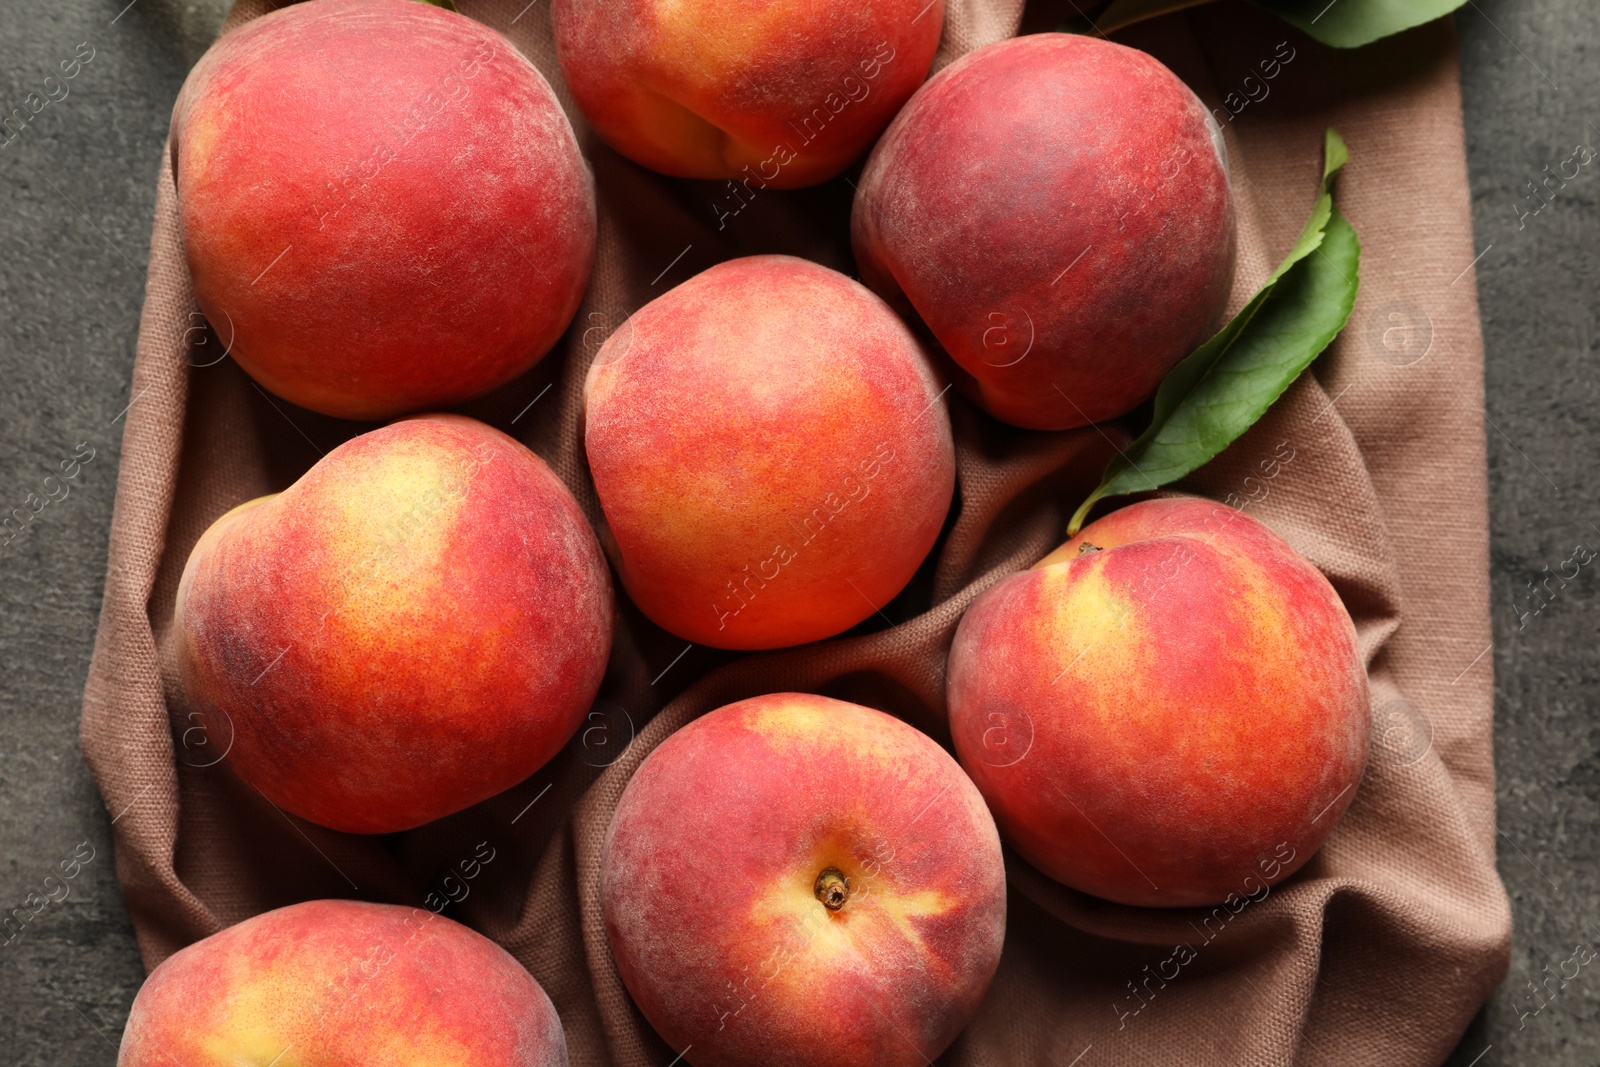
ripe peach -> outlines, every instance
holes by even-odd
[[[364,419],[453,404],[504,383],[532,366],[554,345],[577,308],[589,276],[597,237],[593,184],[570,125],[546,80],[503,36],[469,18],[410,0],[308,0],[256,19],[221,38],[193,69],[176,104],[170,141],[186,251],[200,308],[241,366],[270,391],[320,413]]]
[[[1288,877],[1316,851],[1350,803],[1363,772],[1368,744],[1368,685],[1351,620],[1327,580],[1264,525],[1230,508],[1197,499],[1157,499],[1122,508],[1090,525],[1031,570],[1004,578],[973,603],[958,628],[949,660],[948,709],[957,754],[988,802],[1008,842],[1046,875],[1085,892],[1128,904],[1171,906],[1230,903]]]
[[[954,453],[950,424],[935,373],[911,333],[891,310],[858,283],[816,264],[785,256],[758,256],[721,263],[649,303],[606,341],[589,372],[585,389],[586,446],[596,488],[609,525],[613,561],[631,597],[651,620],[692,642],[730,649],[774,648],[830,637],[870,617],[906,585],[937,538],[954,492]]]
[[[682,727],[642,762],[621,798],[602,847],[601,904],[612,955],[637,1005],[663,1038],[697,1067],[872,1064],[878,1067],[922,1067],[945,1049],[973,1015],[998,965],[1005,924],[1005,879],[998,834],[980,795],[954,760],[930,738],[883,712],[818,696],[782,692],[730,704]]]
[[[217,520],[194,547],[179,584],[176,620],[182,688],[213,737],[233,738],[227,758],[238,775],[281,808],[333,829],[372,833],[410,828],[467,807],[525,779],[562,748],[595,698],[609,656],[614,610],[609,576],[595,536],[565,486],[536,455],[497,430],[458,415],[408,419],[353,439],[331,452],[285,492],[243,504]]]
[[[1036,429],[1064,429],[1121,415],[1152,393],[1168,370],[1212,331],[1230,293],[1235,246],[1233,217],[1222,139],[1203,104],[1172,72],[1148,55],[1108,41],[1075,34],[1046,33],[1007,40],[970,53],[930,79],[897,116],[872,153],[859,185],[852,216],[852,239],[864,281],[898,307],[914,309],[954,360],[958,385],[986,410],[1009,423]]]
[[[529,973],[494,942],[451,920],[417,909],[341,900],[318,900],[269,911],[227,928],[172,955],[151,973],[134,1000],[120,1047],[117,1067],[216,1067],[244,1063],[295,1067],[346,1064],[392,1067],[421,1063],[470,1063],[484,1067],[564,1067],[568,1063],[565,1036],[551,1000]]]
[[[945,0],[745,0],[662,4],[647,0],[554,0],[553,20],[562,77],[591,125],[616,150],[649,168],[678,177],[739,179],[748,194],[767,187],[792,188],[819,183],[839,173],[868,146],[927,75],[941,36]]]

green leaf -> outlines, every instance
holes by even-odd
[[[1289,254],[1247,304],[1226,326],[1172,369],[1157,390],[1151,427],[1107,465],[1101,484],[1072,516],[1067,536],[1076,535],[1094,504],[1105,497],[1155,490],[1189,474],[1216,456],[1253,424],[1340,332],[1348,319],[1358,289],[1360,245],[1356,234],[1331,201],[1330,182],[1349,157],[1343,141],[1332,128],[1325,136],[1325,167],[1320,193],[1306,225]]]
[[[1326,0],[1255,0],[1261,5],[1317,40],[1337,48],[1358,47],[1447,15],[1464,4],[1464,0]]]
[[[416,0],[419,2],[445,9],[454,12],[460,12],[454,0]]]
[[[1332,127],[1325,130],[1324,157],[1324,170],[1318,196],[1310,216],[1290,253],[1267,280],[1267,286],[1278,280],[1294,265],[1319,246],[1323,239],[1323,233],[1333,208],[1331,190],[1333,177],[1349,160],[1348,148],[1340,135]]]
[[[1357,47],[1444,16],[1464,4],[1466,0],[1331,0],[1255,0],[1259,4],[1319,41],[1338,48]],[[1101,33],[1110,33],[1129,24],[1197,5],[1208,0],[1114,0],[1094,21]]]

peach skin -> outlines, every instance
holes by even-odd
[[[1024,428],[1065,429],[1116,417],[1148,397],[1173,365],[1211,334],[1229,296],[1235,253],[1234,220],[1222,137],[1202,103],[1173,73],[1149,55],[1105,40],[1064,32],[1012,38],[967,54],[929,80],[898,115],[875,147],[861,178],[852,214],[852,238],[863,281],[901,310],[919,315],[954,362],[957,386],[992,415]]]
[[[589,278],[597,236],[592,180],[571,128],[548,83],[506,38],[470,18],[411,0],[307,0],[257,18],[222,36],[189,74],[173,112],[171,151],[185,246],[199,307],[238,363],[268,390],[309,409],[345,418],[377,419],[423,408],[447,406],[488,391],[529,369],[556,343],[577,308]]]
[[[117,1067],[223,1067],[250,1063],[281,1067],[407,1067],[414,1064],[471,1064],[475,1067],[564,1067],[568,1062],[564,1032],[550,999],[528,972],[497,944],[450,919],[418,909],[342,900],[318,900],[276,909],[245,920],[176,952],[151,973],[134,1000],[118,1052]]]
[[[244,504],[218,519],[194,547],[180,581],[175,622],[182,690],[211,735],[233,738],[226,758],[238,776],[285,810],[332,829],[373,834],[411,828],[467,807],[524,780],[560,750],[593,702],[609,656],[614,612],[609,575],[594,535],[567,489],[538,457],[508,436],[463,416],[430,416],[405,420],[341,444],[284,492]]]
[[[1328,580],[1268,528],[1227,506],[1199,499],[1155,499],[1122,508],[1093,523],[1031,570],[1004,578],[976,600],[958,626],[949,661],[948,700],[956,752],[985,797],[1009,844],[1045,874],[1076,889],[1125,904],[1171,906],[1234,903],[1288,877],[1317,851],[1351,802],[1366,766],[1369,724],[1369,690],[1353,624]]]
[[[679,177],[723,179],[743,199],[765,188],[796,188],[831,179],[863,152],[926,77],[941,37],[945,0],[678,0],[554,0],[553,21],[562,76],[589,123],[616,151],[656,171]]]
[[[950,506],[954,484],[954,446],[940,381],[911,333],[883,302],[845,275],[787,256],[760,256],[722,262],[638,310],[600,349],[585,384],[585,444],[594,481],[608,524],[607,547],[629,594],[651,621],[692,642],[728,649],[773,649],[833,636],[874,615],[907,584],[934,543]]]
[[[669,1045],[694,1067],[923,1067],[944,1051],[974,1014],[997,968],[1005,929],[1005,878],[998,834],[982,798],[953,759],[926,735],[882,712],[819,696],[781,692],[729,704],[682,727],[644,760],[626,787],[604,841],[601,860],[601,906],[612,955],[636,1004]]]

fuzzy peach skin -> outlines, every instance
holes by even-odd
[[[307,0],[255,19],[222,37],[191,71],[175,107],[170,141],[185,245],[199,305],[224,346],[259,383],[280,396],[322,413],[366,420],[462,401],[508,381],[533,365],[554,345],[578,306],[589,277],[597,238],[593,182],[564,113],[545,79],[502,35],[469,18],[412,0]]]
[[[194,547],[181,578],[176,611],[180,676],[189,703],[229,761],[239,776],[284,810],[337,830],[374,834],[411,828],[474,804],[525,779],[561,749],[591,705],[605,671],[615,612],[609,575],[595,536],[568,491],[540,458],[506,435],[465,417],[436,415],[402,421],[353,439],[331,452],[286,491],[241,505],[217,520]]]
[[[778,693],[726,705],[679,729],[644,760],[625,790],[602,846],[601,906],[613,957],[635,1002],[667,1043],[697,1067],[817,1067],[870,1064],[880,1067],[921,1067],[940,1055],[974,1014],[998,965],[1005,925],[1005,880],[998,833],[981,796],[953,759],[926,735],[882,712],[812,694]]]
[[[889,308],[858,283],[816,264],[783,255],[725,261],[640,308],[599,350],[585,385],[585,443],[595,484],[608,524],[613,561],[632,600],[656,623],[691,642],[729,649],[776,648],[830,637],[873,615],[905,587],[936,540],[954,493],[954,448],[940,382],[916,340]]]
[[[1157,906],[1234,903],[1288,877],[1318,849],[1354,797],[1367,757],[1370,696],[1352,622],[1327,579],[1261,523],[1225,506],[1197,499],[1159,499],[1128,506],[1100,519],[1031,569],[998,582],[972,605],[958,627],[949,661],[947,700],[957,754],[987,800],[1009,844],[1047,875],[1079,890],[1122,903]]]
[[[866,148],[927,76],[943,30],[943,0],[554,0],[553,21],[562,76],[587,120],[612,147],[639,163],[671,176],[737,180],[736,196],[746,199],[764,187],[793,188],[815,184],[838,174]]]
[[[919,314],[957,366],[956,383],[987,411],[1012,424],[1035,429],[1065,429],[1122,415],[1152,393],[1168,370],[1212,332],[1229,296],[1235,253],[1234,221],[1222,138],[1204,106],[1174,74],[1149,55],[1105,40],[1077,34],[1045,33],[1007,40],[970,53],[933,77],[901,111],[874,149],[859,184],[852,216],[852,240],[864,281],[896,306]]]
[[[151,973],[134,1000],[118,1054],[118,1067],[232,1067],[243,1063],[285,1067],[406,1067],[417,1064],[471,1064],[475,1067],[565,1067],[568,1061],[564,1032],[550,999],[531,975],[498,945],[466,927],[425,910],[341,900],[319,900],[268,911],[227,928],[172,955]]]

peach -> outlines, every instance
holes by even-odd
[[[988,802],[1009,844],[1046,875],[1084,892],[1131,905],[1183,906],[1255,900],[1310,859],[1350,804],[1363,773],[1368,745],[1369,689],[1352,622],[1328,580],[1265,526],[1229,507],[1195,499],[1156,499],[1123,508],[1093,523],[1029,571],[1006,577],[978,598],[959,624],[949,659],[948,703],[956,752]]]
[[[216,1067],[245,1063],[291,1067],[398,1067],[420,1063],[469,1063],[486,1067],[565,1067],[568,1061],[564,1032],[550,999],[531,975],[495,943],[452,920],[418,909],[340,900],[318,900],[273,910],[233,925],[172,955],[151,973],[134,1000],[119,1049],[118,1067]]]
[[[877,298],[853,280],[813,263],[781,255],[727,261],[700,274],[641,308],[605,342],[585,384],[585,441],[593,478],[608,524],[613,561],[629,594],[649,619],[690,641],[727,649],[762,649],[804,643],[836,634],[875,614],[907,584],[938,537],[954,492],[954,452],[950,425],[935,372],[906,326]]]
[[[745,198],[766,187],[793,188],[819,183],[839,173],[865,150],[928,74],[941,35],[945,0],[743,0],[663,4],[648,0],[554,0],[553,22],[562,77],[591,126],[619,153],[669,176],[739,180]]]
[[[1210,334],[1229,297],[1235,250],[1234,223],[1222,137],[1202,103],[1173,73],[1149,55],[1105,40],[1074,34],[1046,33],[1007,40],[970,53],[927,81],[884,133],[863,171],[852,215],[852,239],[864,281],[898,307],[918,314],[957,366],[956,383],[985,410],[1010,423],[1034,429],[1065,429],[1121,415],[1151,394],[1169,369]]]
[[[871,1065],[921,1067],[940,1055],[972,1017],[998,965],[1005,925],[1005,878],[998,834],[980,795],[953,759],[926,735],[882,712],[818,696],[783,692],[729,704],[679,729],[646,758],[626,787],[603,843],[600,901],[611,950],[626,988],[659,1034],[696,1067]]]
[[[496,387],[530,368],[554,345],[578,306],[590,273],[597,236],[593,184],[570,125],[546,80],[502,35],[464,16],[410,0],[308,0],[258,18],[222,37],[191,71],[173,113],[171,148],[186,253],[200,308],[239,364],[267,389],[306,408],[341,417],[370,419],[456,403]]]
[[[245,503],[219,518],[196,543],[180,580],[176,613],[180,677],[188,702],[221,747],[231,737],[227,759],[238,776],[281,808],[332,829],[369,833],[408,829],[459,810],[519,783],[550,759],[572,735],[596,695],[609,656],[614,612],[610,580],[598,542],[568,490],[536,455],[495,429],[457,415],[404,420],[341,444],[284,492]]]

